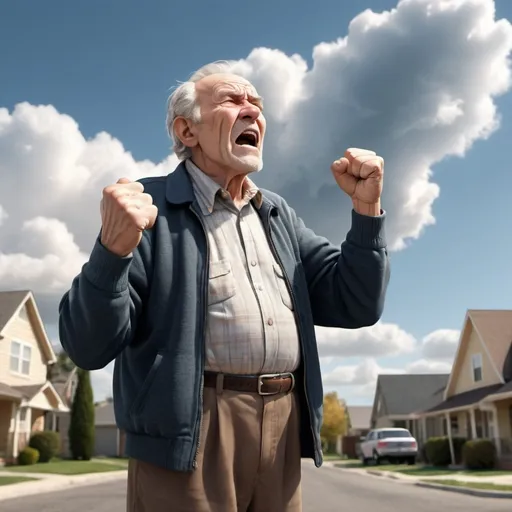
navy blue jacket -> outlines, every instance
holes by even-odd
[[[167,176],[140,180],[160,211],[155,226],[143,233],[142,241],[132,255],[122,258],[111,253],[97,240],[89,259],[62,299],[59,308],[60,340],[66,352],[78,367],[91,370],[102,368],[115,359],[113,388],[117,426],[126,432],[126,451],[128,455],[172,470],[189,471],[195,468],[202,409],[205,329],[209,272],[207,242],[201,215],[184,163]],[[314,326],[357,328],[374,324],[381,316],[389,275],[389,264],[384,233],[384,214],[379,217],[368,217],[352,212],[352,226],[340,248],[312,232],[280,196],[262,189],[263,203],[259,211],[272,250],[282,268],[291,292],[302,351],[302,362],[297,374],[298,389],[301,402],[301,430],[302,456],[314,459],[316,466],[322,465],[321,434],[323,390]]]

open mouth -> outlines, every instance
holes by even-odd
[[[239,135],[235,141],[236,144],[242,146],[246,145],[248,146],[257,147],[259,140],[259,135],[256,131],[252,130],[246,130]]]

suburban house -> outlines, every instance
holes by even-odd
[[[48,366],[56,362],[56,356],[46,332],[37,308],[33,294],[29,291],[8,291],[0,293],[0,459],[10,461],[16,458],[20,450],[26,446],[32,432],[44,430],[58,430],[57,419],[61,413],[68,413],[69,409],[62,399],[52,383],[48,379]]]
[[[475,439],[486,438],[494,440],[502,467],[512,467],[512,310],[469,310],[466,315],[460,337],[451,373],[440,402],[430,407],[424,407],[421,416],[423,422],[442,421],[444,435]]]
[[[63,402],[70,410],[71,408],[78,381],[77,367],[74,367],[68,371],[57,365],[53,365],[52,371],[50,371],[49,379],[52,384]],[[61,455],[68,458],[71,454],[69,447],[69,440],[68,433],[71,417],[68,411],[61,411],[56,413],[56,430],[59,432],[61,441]]]
[[[443,401],[443,394],[449,379],[450,374],[383,374],[378,376],[370,423],[372,429],[392,427],[407,428],[417,440],[421,448],[426,439],[433,436],[442,435],[443,424],[441,419],[435,417],[428,421],[423,421],[419,412],[432,408]]]
[[[372,406],[348,406],[346,407],[349,422],[347,434],[339,437],[336,446],[336,452],[349,458],[358,458],[358,447],[360,440],[360,438],[366,436],[370,428],[370,423],[372,410]]]
[[[370,428],[372,412],[372,406],[347,406],[347,410],[349,418],[349,425],[348,436],[355,436],[359,438],[366,436]]]
[[[113,400],[106,400],[95,405],[95,456],[124,457],[125,437],[124,432],[117,427],[115,419]]]

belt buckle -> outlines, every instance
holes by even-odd
[[[271,379],[281,377],[283,378],[290,377],[292,381],[292,384],[290,388],[287,393],[290,393],[294,389],[295,385],[295,378],[293,372],[284,372],[286,373],[263,374],[258,376],[258,381],[257,390],[259,395],[264,396],[268,396],[277,394],[280,392],[263,392],[262,389],[264,383],[264,379]]]

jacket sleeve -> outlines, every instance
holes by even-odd
[[[378,217],[363,216],[352,210],[352,226],[340,248],[332,244],[325,238],[317,235],[305,226],[302,220],[293,212],[301,259],[306,276],[313,315],[314,325],[353,329],[375,324],[382,315],[390,273],[389,260],[384,231],[385,213]]]
[[[73,281],[70,289],[63,297],[59,306],[59,332],[61,344],[71,359],[78,367],[89,370],[101,369],[109,363],[133,340],[145,295],[148,289],[147,260],[150,256],[150,243],[145,233],[137,249],[130,256],[122,258],[110,252],[102,246],[98,238],[88,261],[83,267],[81,272]]]

